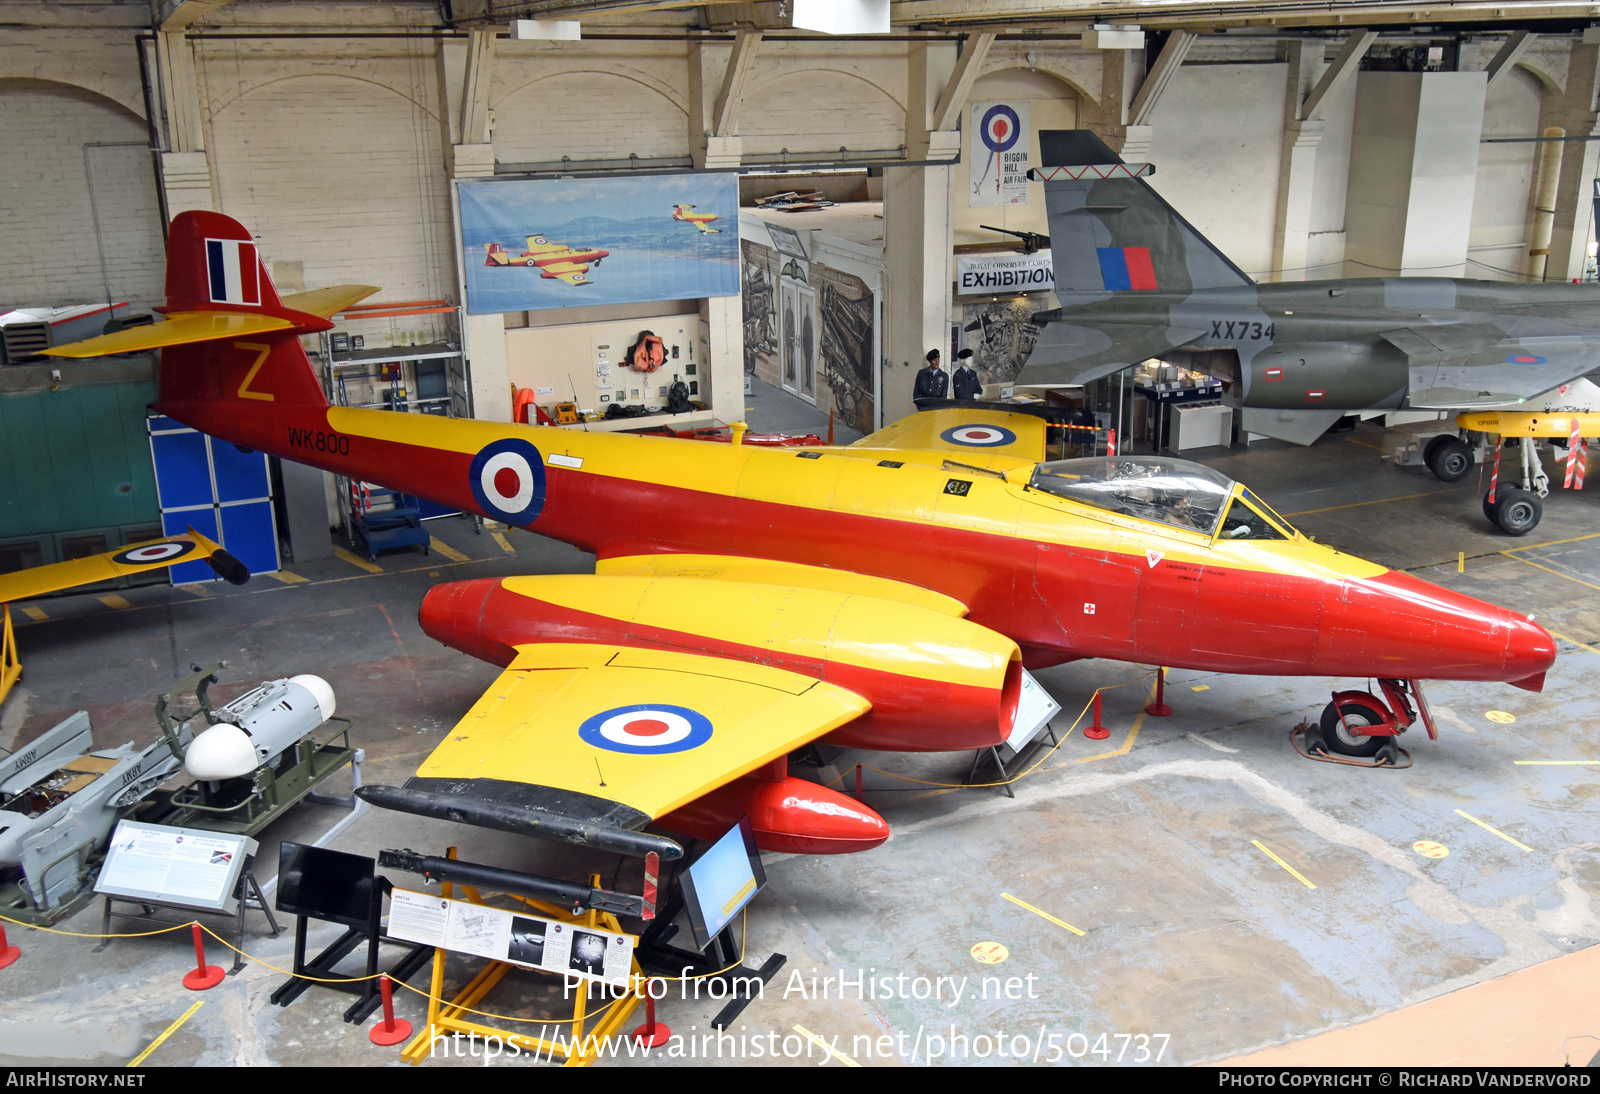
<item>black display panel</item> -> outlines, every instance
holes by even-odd
[[[369,925],[376,861],[369,857],[284,841],[280,846],[280,861],[275,903],[278,910],[293,914],[360,927]]]

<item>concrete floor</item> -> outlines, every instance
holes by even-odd
[[[1288,730],[1353,681],[1170,673],[1171,718],[1144,716],[1152,679],[1140,666],[1088,660],[1037,674],[1063,706],[1063,729],[1101,686],[1111,740],[1096,743],[1075,730],[1017,785],[1015,801],[992,789],[932,789],[904,779],[958,783],[969,756],[830,753],[829,778],[866,763],[867,801],[891,822],[892,841],[862,856],[766,858],[769,885],[747,914],[747,963],[781,951],[789,963],[743,1018],[725,1063],[773,1064],[753,1056],[755,1039],[807,1061],[800,1026],[866,1066],[942,1062],[1204,1063],[1350,1025],[1592,946],[1600,936],[1595,767],[1517,765],[1514,761],[1600,758],[1593,689],[1600,662],[1600,500],[1591,492],[1551,496],[1542,525],[1524,541],[1493,534],[1479,511],[1476,477],[1454,486],[1383,460],[1384,434],[1365,426],[1303,449],[1280,445],[1192,454],[1245,482],[1317,540],[1536,615],[1560,640],[1561,655],[1541,695],[1499,685],[1431,684],[1428,694],[1442,722],[1441,741],[1407,740],[1417,760],[1408,771],[1371,771],[1305,761],[1290,746]],[[432,522],[443,551],[384,555],[375,574],[340,559],[291,568],[301,582],[259,577],[244,589],[148,587],[124,593],[132,608],[112,609],[90,594],[38,602],[50,619],[17,628],[28,674],[0,713],[0,745],[15,748],[79,708],[91,712],[99,746],[154,739],[153,697],[197,662],[228,659],[223,698],[263,678],[315,671],[330,680],[366,754],[365,781],[400,784],[498,673],[421,635],[415,606],[434,582],[508,574],[588,571],[593,558],[528,533],[476,534],[465,520]],[[125,1063],[199,998],[178,982],[193,960],[185,935],[120,940],[98,955],[84,939],[11,928],[23,960],[0,973],[11,1015],[0,1027],[0,1063]],[[247,949],[259,962],[204,996],[206,1004],[150,1057],[149,1064],[394,1064],[399,1058],[339,1019],[348,997],[316,988],[282,1010],[266,1001],[290,959],[290,935],[271,940],[254,912]],[[613,885],[636,888],[639,865],[444,822],[369,810],[333,844],[353,853],[399,847],[575,877],[596,869]],[[826,431],[812,409],[758,382],[748,415],[755,429]],[[1506,1064],[1559,1063],[1562,1039],[1600,1027],[1591,1009],[1507,1049]],[[274,872],[278,839],[311,840],[340,817],[333,807],[303,806],[265,835],[259,877]],[[531,974],[513,977],[485,1006],[501,1013],[559,1016],[562,1003]],[[676,984],[660,1015],[678,1033],[702,1036],[720,1003],[680,998]],[[906,978],[875,998],[837,997],[839,972]],[[977,944],[1002,943],[1009,957],[994,966],[974,961]],[[463,985],[478,963],[451,958],[448,988]],[[1410,1063],[1442,1062],[1439,1044],[1420,1039]],[[398,1013],[420,1023],[423,1000],[401,992]],[[1448,857],[1425,859],[1412,849],[1419,839],[1446,844]],[[58,927],[98,932],[97,907]],[[1466,813],[1532,849],[1526,852],[1461,815]],[[941,976],[941,998],[913,997]]]

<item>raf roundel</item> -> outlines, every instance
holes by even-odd
[[[172,562],[195,551],[195,544],[185,541],[167,541],[130,548],[117,553],[112,558],[113,562],[126,565],[150,565]]]
[[[1021,133],[1022,128],[1019,116],[1012,107],[1002,104],[996,104],[986,112],[980,125],[980,136],[984,145],[995,153],[1005,152],[1015,145]]]
[[[709,741],[713,731],[711,723],[703,714],[685,707],[660,704],[644,704],[605,710],[590,717],[581,724],[578,731],[580,738],[588,744],[610,751],[638,755],[658,755],[689,751]]]
[[[545,500],[546,478],[542,457],[534,445],[519,439],[501,439],[487,445],[474,457],[469,470],[469,484],[474,498],[488,517],[516,526],[530,525],[540,514]]]
[[[999,426],[980,424],[949,428],[941,433],[941,439],[948,443],[967,447],[990,448],[1012,444],[1017,440],[1016,433]]]
[[[1543,364],[1547,362],[1547,358],[1532,354],[1523,353],[1505,356],[1504,360],[1508,363],[1530,365]]]

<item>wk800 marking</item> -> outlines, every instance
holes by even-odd
[[[289,427],[287,431],[290,447],[310,449],[340,455],[349,455],[349,437],[336,433]]]

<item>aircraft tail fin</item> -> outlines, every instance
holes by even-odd
[[[1169,293],[1252,285],[1254,281],[1186,221],[1144,179],[1154,171],[1150,165],[1127,164],[1096,135],[1086,130],[1040,132],[1042,166],[1029,173],[1044,182],[1057,293],[1158,291]]]
[[[165,307],[158,308],[167,321],[59,347],[55,355],[81,358],[156,349],[162,350],[158,409],[191,424],[230,414],[260,419],[269,405],[327,407],[326,398],[298,337],[332,328],[328,315],[377,290],[369,286],[341,286],[280,299],[250,233],[232,218],[206,210],[179,213],[169,228]]]

